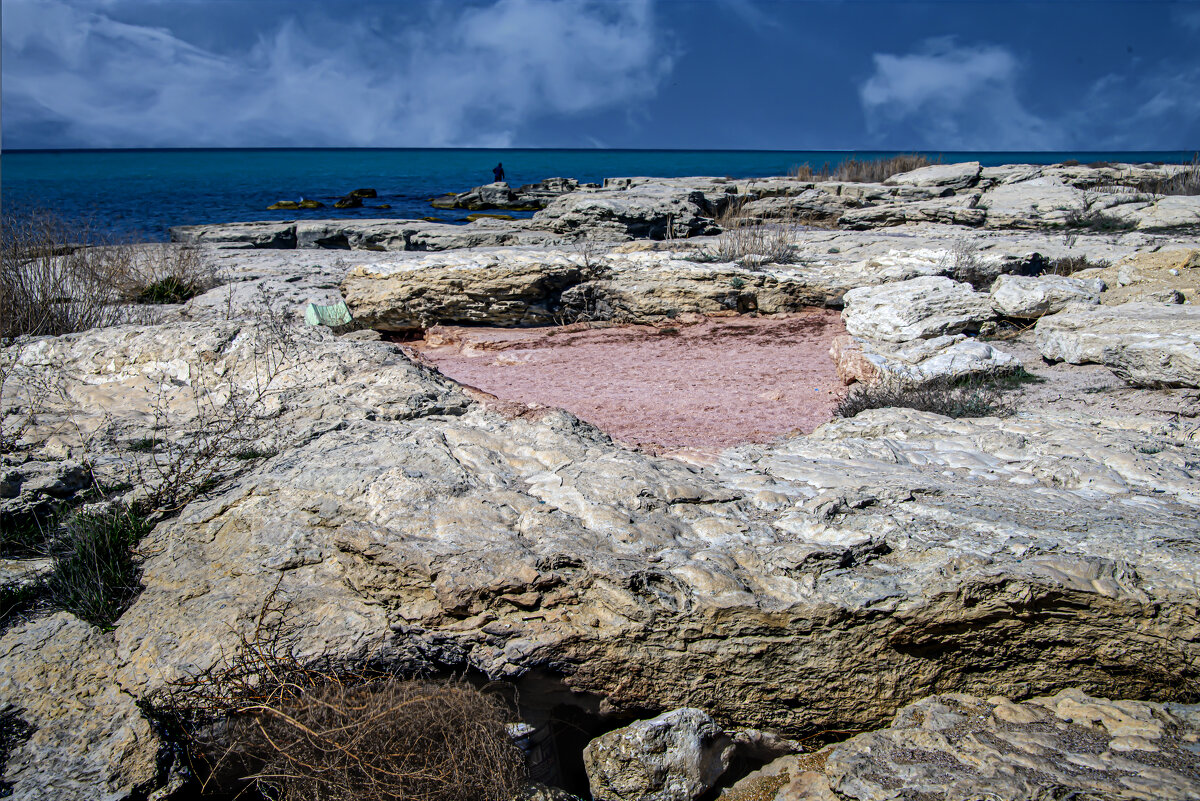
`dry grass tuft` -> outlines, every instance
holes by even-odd
[[[287,606],[276,603],[273,592],[261,610],[253,633],[242,637],[238,651],[198,676],[179,682],[150,703],[152,713],[183,739],[205,790],[256,789],[282,801],[458,801],[509,801],[525,782],[523,757],[508,735],[506,723],[511,716],[504,702],[463,682],[402,679],[337,668],[329,664],[305,664],[297,655],[298,630],[289,622]]]
[[[83,223],[71,223],[52,213],[38,212],[25,216],[3,215],[0,230],[0,338],[7,339],[23,335],[61,335],[130,321],[129,303],[181,302],[216,285],[216,278],[194,249],[173,245],[138,245],[117,241]]]
[[[1095,187],[1098,191],[1115,192],[1126,192],[1130,191],[1160,195],[1191,196],[1200,195],[1200,153],[1194,155],[1192,162],[1179,171],[1168,177],[1143,178],[1139,179],[1117,177],[1114,182]]]
[[[792,177],[808,181],[834,181],[879,183],[894,175],[923,167],[941,163],[941,159],[931,160],[922,154],[902,154],[890,158],[861,160],[852,157],[841,163],[834,169],[826,162],[818,171],[808,164],[797,165],[790,173]]]
[[[718,237],[716,245],[704,254],[704,260],[715,262],[737,262],[749,267],[771,264],[787,264],[795,261],[795,248],[800,222],[795,216],[776,222],[765,222],[748,218],[744,212],[744,202],[732,202],[717,221],[723,232]]]
[[[1049,261],[1044,270],[1039,274],[1048,275],[1068,276],[1083,270],[1093,268],[1107,268],[1111,264],[1105,260],[1091,261],[1084,255],[1077,255],[1057,258]]]

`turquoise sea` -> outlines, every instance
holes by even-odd
[[[213,149],[205,150],[11,151],[0,153],[0,189],[5,214],[49,209],[69,219],[88,218],[97,229],[128,237],[164,240],[169,226],[219,222],[306,218],[416,218],[431,216],[451,222],[462,221],[462,212],[434,210],[427,202],[431,197],[491,182],[493,165],[502,160],[511,186],[560,175],[594,183],[613,176],[727,176],[739,178],[786,174],[794,165],[835,165],[848,158],[884,158],[896,153],[863,151],[719,151],[411,149]],[[1182,163],[1192,161],[1193,152],[929,152],[947,162],[977,160],[985,164],[1117,161]],[[374,187],[380,196],[360,209],[334,210],[331,202],[355,188]],[[329,207],[312,211],[268,211],[265,207],[281,199],[297,200],[302,197],[320,200]]]

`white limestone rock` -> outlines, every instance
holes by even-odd
[[[1200,308],[1195,306],[1133,302],[1116,306],[1072,309],[1040,319],[1035,329],[1037,347],[1044,359],[1075,364],[1094,363],[1106,365],[1122,378],[1135,385],[1153,387],[1159,386],[1200,387]]]
[[[971,377],[997,375],[1011,372],[1021,366],[1019,360],[988,343],[960,334],[918,341],[898,348],[889,347],[881,343],[845,336],[835,338],[830,351],[840,379],[847,384],[856,381],[864,383],[885,382],[916,385],[938,380],[955,380]]]
[[[843,317],[847,330],[851,335],[868,339],[899,343],[974,330],[995,316],[987,295],[975,292],[970,285],[940,276],[925,276],[874,287],[862,287],[845,293]]]
[[[901,709],[888,728],[862,734],[824,750],[824,759],[785,757],[732,789],[771,786],[775,801],[840,801],[896,798],[895,788],[904,787],[905,797],[1018,801],[1039,798],[1120,799],[1127,801],[1188,801],[1200,797],[1199,707],[1091,697],[1075,688],[1047,697],[1037,697],[1018,704],[998,695],[985,699],[954,693],[932,696]]]
[[[1072,303],[1098,306],[1104,285],[1100,279],[1087,280],[1055,275],[1032,276],[1000,275],[992,285],[990,295],[992,304],[997,313],[1005,316],[1029,319],[1059,312]]]
[[[158,773],[158,755],[163,744],[137,706],[136,699],[113,678],[117,665],[113,637],[63,611],[17,626],[0,638],[0,711],[17,714],[32,730],[29,738],[14,747],[2,767],[5,780],[13,785],[14,801],[96,801],[119,801],[153,785]]]
[[[982,169],[979,161],[949,164],[936,164],[891,176],[884,181],[884,185],[893,186],[939,187],[957,190],[972,186],[977,182]]]
[[[604,734],[589,743],[583,753],[592,796],[596,801],[691,801],[707,792],[727,769],[734,752],[734,741],[726,735],[709,715],[699,709],[682,708]]]
[[[1017,183],[1003,183],[985,192],[977,205],[986,209],[986,228],[1035,228],[1065,225],[1072,221],[1074,215],[1080,215],[1087,211],[1086,195],[1083,191],[1067,185],[1057,178],[1039,177]]]

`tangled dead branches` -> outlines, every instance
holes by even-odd
[[[512,716],[503,701],[460,681],[415,680],[336,668],[330,664],[306,664],[296,657],[297,631],[288,621],[286,606],[276,605],[272,595],[259,616],[255,630],[241,639],[237,652],[197,676],[176,683],[151,703],[151,712],[182,737],[207,791],[250,785],[281,801],[340,801],[359,798],[365,801],[506,801],[518,792],[525,779],[523,757],[507,734],[506,720]]]

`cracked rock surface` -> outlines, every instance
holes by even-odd
[[[1084,801],[1190,801],[1200,796],[1200,707],[1097,698],[1075,690],[1015,703],[1003,697],[980,698],[960,693],[932,696],[901,709],[889,727],[855,737],[818,754],[785,757],[734,786],[723,798],[733,801],[754,797],[787,801],[881,801],[900,798],[935,798],[950,801],[1022,801],[1035,798],[1069,798]]]

